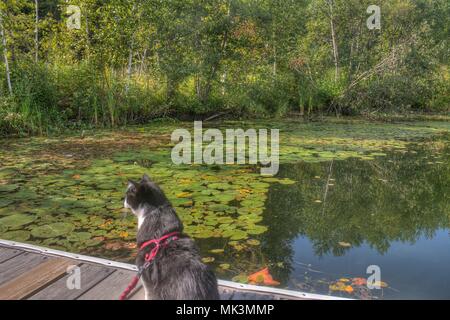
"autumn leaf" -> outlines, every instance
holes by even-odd
[[[374,281],[376,282],[372,283],[372,286],[375,287],[384,288],[388,287],[388,284],[386,282],[380,281]]]
[[[352,286],[349,285],[345,287],[344,291],[348,293],[353,293],[354,290]]]
[[[367,284],[367,280],[364,278],[353,278],[352,281],[353,284],[357,286],[363,286]]]
[[[115,251],[119,250],[124,246],[119,242],[108,242],[110,243],[106,243],[104,247],[106,248],[104,249]]]
[[[270,286],[276,286],[281,284],[278,281],[274,280],[272,276],[270,275],[269,270],[268,268],[265,268],[247,277],[250,284],[262,284]]]

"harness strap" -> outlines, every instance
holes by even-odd
[[[162,244],[163,245],[167,245],[168,241],[173,241],[178,239],[179,232],[174,232],[167,234],[162,237],[157,239],[153,239],[143,243],[139,248],[140,252],[150,245],[154,244],[154,246],[149,253],[145,253],[145,262],[143,266],[139,270],[137,274],[130,283],[120,296],[118,300],[126,300],[131,291],[135,288],[141,276],[143,271],[148,268],[156,256]]]

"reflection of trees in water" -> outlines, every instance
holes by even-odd
[[[331,253],[336,256],[344,255],[347,248],[341,246],[338,242],[348,242],[355,248],[365,243],[382,253],[387,253],[392,241],[398,241],[414,243],[420,236],[432,237],[437,229],[450,227],[449,195],[450,169],[448,165],[448,153],[441,149],[440,163],[436,164],[436,153],[429,150],[418,150],[417,154],[397,152],[373,161],[362,161],[354,159],[343,161],[335,161],[332,170],[333,186],[329,188],[326,202],[322,201],[328,174],[329,163],[300,163],[293,165],[283,165],[280,169],[280,176],[298,180],[297,184],[292,186],[272,185],[266,205],[265,222],[269,227],[269,231],[264,235],[263,250],[271,262],[284,262],[285,270],[278,270],[281,281],[286,280],[292,268],[293,247],[291,242],[299,235],[307,236],[311,240],[316,255],[320,256]],[[316,203],[319,198],[322,202]]]

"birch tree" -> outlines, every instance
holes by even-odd
[[[2,42],[4,59],[5,66],[6,72],[6,77],[8,88],[9,94],[11,95],[13,94],[12,89],[11,78],[9,66],[8,57],[8,52],[7,48],[6,35],[3,20],[3,13],[0,9],[0,33]]]
[[[39,0],[35,0],[35,31],[34,29],[35,36],[35,40],[34,38],[35,44],[35,60],[36,64],[38,62],[39,52]]]

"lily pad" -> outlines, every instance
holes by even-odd
[[[247,243],[250,245],[254,246],[258,246],[260,245],[260,241],[255,239],[250,239],[246,241],[248,242]]]
[[[224,252],[224,249],[212,249],[214,250],[210,250],[210,252],[215,254],[219,254]]]
[[[253,225],[249,225],[247,228],[247,233],[252,235],[256,235],[261,234],[267,231],[269,229],[265,226]]]
[[[74,228],[73,224],[62,222],[57,222],[59,223],[55,223],[41,226],[33,228],[31,231],[32,236],[38,238],[43,238],[43,239],[59,237],[59,236],[66,235],[72,232]]]
[[[204,257],[206,258],[202,258],[202,262],[206,263],[210,263],[215,261],[215,258],[213,257]]]
[[[230,264],[224,263],[222,264],[220,264],[219,267],[224,270],[226,270],[230,269],[231,265],[230,267]]]
[[[37,217],[25,214],[14,214],[0,219],[0,224],[9,229],[15,229],[31,223],[35,221]]]
[[[90,239],[92,235],[88,232],[74,232],[67,236],[67,240],[71,241],[72,242],[80,242],[85,241]]]
[[[27,241],[30,237],[30,232],[25,230],[16,230],[18,231],[13,231],[7,232],[1,235],[1,238],[8,240],[22,242]]]

